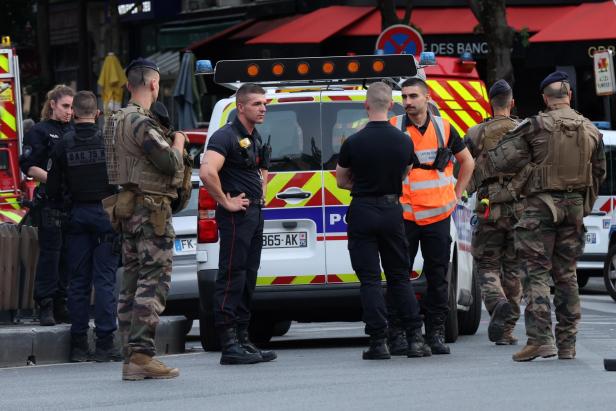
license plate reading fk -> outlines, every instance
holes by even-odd
[[[307,247],[307,232],[280,232],[278,233],[264,233],[263,236],[262,245],[264,249],[281,248],[300,248]]]
[[[179,238],[175,240],[174,249],[174,254],[177,255],[194,254],[196,251],[196,238]]]

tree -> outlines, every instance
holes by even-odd
[[[412,0],[405,0],[405,12],[404,16],[400,19],[397,14],[396,9],[396,0],[378,0],[378,5],[381,15],[381,30],[384,30],[389,27],[397,24],[401,24],[410,25],[411,16],[413,7]]]
[[[513,87],[514,79],[514,75],[511,60],[511,51],[513,44],[515,30],[507,24],[505,0],[469,0],[469,5],[473,13],[479,22],[480,31],[484,34],[488,45],[487,68],[487,82],[489,86],[499,79],[506,79]]]

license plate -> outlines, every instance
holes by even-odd
[[[596,233],[586,233],[585,240],[586,243],[589,244],[594,244],[597,242]]]
[[[197,241],[196,236],[192,238],[181,238],[175,239],[174,248],[174,255],[180,255],[195,254],[196,250],[196,245]]]
[[[262,243],[264,249],[279,248],[300,248],[307,247],[307,232],[286,232],[282,233],[264,233]]]

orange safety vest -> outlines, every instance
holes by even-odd
[[[412,221],[419,225],[427,225],[443,220],[451,215],[457,203],[454,187],[453,165],[451,161],[443,172],[433,169],[426,169],[413,167],[403,182],[402,193],[400,200],[403,210],[404,219]],[[416,127],[410,125],[404,129],[406,115],[400,115],[390,119],[391,124],[410,135],[414,145],[415,153],[421,164],[432,165],[439,147],[447,146],[450,136],[450,124],[443,118],[431,115],[427,131],[422,135]]]

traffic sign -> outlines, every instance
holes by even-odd
[[[376,43],[376,50],[383,50],[384,54],[409,54],[418,57],[424,49],[423,39],[420,33],[411,27],[403,24],[399,24],[388,27],[379,36]]]
[[[597,96],[613,95],[616,91],[616,81],[613,56],[611,50],[607,50],[602,52],[595,52],[593,56],[594,64],[594,68],[596,91]]]

